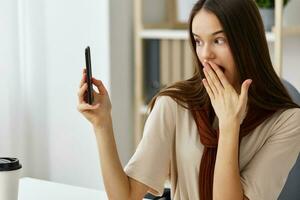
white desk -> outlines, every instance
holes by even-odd
[[[21,178],[19,184],[19,189],[18,200],[108,200],[107,196],[105,191],[96,190],[63,184],[57,183],[41,180],[30,178]]]

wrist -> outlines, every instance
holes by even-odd
[[[219,126],[220,133],[219,136],[221,138],[225,137],[224,138],[228,139],[234,137],[234,138],[238,138],[239,136],[240,127],[240,123],[236,120],[232,120],[234,121],[229,121],[221,123],[220,121]],[[232,137],[230,137],[231,135]]]
[[[112,118],[110,114],[109,116],[105,117],[105,121],[102,120],[102,121],[98,123],[94,123],[93,126],[93,128],[96,133],[99,132],[105,132],[111,129],[112,129]]]
[[[235,119],[228,119],[226,120],[220,120],[219,122],[219,126],[220,130],[223,129],[235,129],[240,127],[240,123],[239,120]]]

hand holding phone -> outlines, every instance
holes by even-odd
[[[92,77],[91,59],[90,47],[88,45],[85,50],[85,54],[86,68],[86,72],[87,76],[86,81],[88,85],[87,92],[85,95],[85,100],[88,104],[92,105],[94,99],[93,94]]]
[[[77,94],[79,103],[77,107],[78,111],[83,114],[88,121],[92,123],[93,126],[98,128],[107,127],[107,124],[112,123],[111,118],[112,111],[112,107],[109,96],[108,92],[101,80],[95,79],[97,78],[92,78],[91,61],[90,47],[85,48],[86,69],[83,72],[79,90]],[[97,92],[92,89],[94,84],[97,89]]]

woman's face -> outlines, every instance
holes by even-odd
[[[201,9],[195,16],[192,22],[192,30],[196,44],[196,50],[198,58],[202,64],[205,62],[210,61],[216,64],[221,68],[229,82],[230,82],[235,89],[239,91],[239,80],[238,75],[235,64],[226,36],[220,23],[217,17],[211,12],[204,10],[206,9]]]

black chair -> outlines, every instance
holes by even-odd
[[[298,104],[299,106],[300,104],[300,94],[298,90],[290,83],[287,81],[283,79],[283,81],[282,79],[283,84],[287,90],[294,102]]]
[[[279,200],[300,200],[300,153],[295,164],[291,170],[289,174],[286,182],[282,190],[278,199]]]
[[[145,199],[160,200],[171,200],[170,188],[169,190],[169,188],[165,188],[164,191],[163,195],[158,197],[159,196],[155,196],[149,193],[144,197]]]
[[[278,198],[278,200],[300,200],[300,152],[297,160],[295,164],[289,173],[287,180]],[[300,105],[300,94],[295,87],[285,80],[282,81],[288,91],[290,95],[294,102]]]

